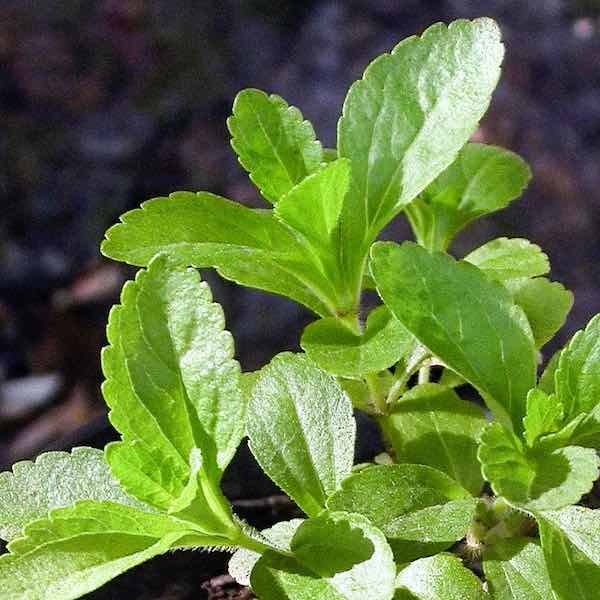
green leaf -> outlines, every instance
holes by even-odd
[[[560,600],[596,600],[600,584],[600,511],[578,506],[570,506],[558,511],[546,511],[536,514],[545,560],[553,589]]]
[[[513,505],[530,510],[552,510],[576,503],[589,491],[597,478],[599,461],[594,450],[573,446],[551,450],[540,448],[527,451],[518,436],[495,422],[482,435],[479,456],[484,477],[489,481],[495,494],[502,496]]]
[[[260,559],[261,555],[257,552],[244,548],[240,548],[234,553],[229,562],[228,567],[229,574],[241,585],[250,586],[250,576],[256,562]],[[272,545],[285,551],[291,552],[290,545],[291,540],[299,526],[304,521],[301,519],[292,519],[294,520],[280,522],[260,532]]]
[[[126,490],[138,497],[163,509],[168,509],[187,484],[190,473],[189,462],[192,449],[201,448],[204,469],[209,478],[217,482],[243,437],[246,406],[239,387],[240,372],[238,363],[233,359],[234,350],[232,337],[225,329],[222,309],[212,301],[210,290],[194,270],[175,269],[164,257],[156,257],[147,270],[139,272],[135,281],[124,286],[120,305],[112,309],[108,329],[109,346],[103,353],[103,368],[107,381],[102,390],[111,409],[110,420],[123,436],[123,442],[108,446],[107,457],[112,469]]]
[[[218,545],[227,541],[205,536],[192,530],[189,524],[162,515],[143,512],[132,507],[105,502],[85,501],[71,507],[59,509],[51,513],[48,518],[33,522],[25,528],[25,537],[19,538],[8,544],[10,553],[0,557],[0,588],[4,597],[16,600],[68,600],[77,598],[101,586],[109,580],[139,564],[178,545],[185,539],[197,545]]]
[[[0,581],[4,590],[13,598],[75,598],[98,587],[113,577],[184,540],[195,545],[223,545],[227,540],[205,535],[188,523],[159,514],[143,512],[133,507],[106,502],[84,501],[69,507],[53,511],[48,517],[28,524],[22,537],[11,542],[8,547],[10,554],[0,557]]]
[[[557,369],[560,355],[560,351],[557,351],[551,358],[546,365],[544,370],[538,382],[538,388],[540,389],[549,395],[555,393],[555,373]]]
[[[285,353],[276,357],[262,371],[255,387],[249,409],[247,428],[250,448],[265,473],[297,503],[309,515],[319,514],[327,497],[338,489],[343,479],[350,474],[354,455],[355,426],[351,402],[334,378],[320,370],[307,356]]]
[[[274,214],[283,221],[302,234],[315,248],[330,247],[332,233],[336,228],[350,181],[350,168],[348,159],[339,159],[329,163],[320,170],[307,177],[287,192],[274,209]]]
[[[539,388],[535,388],[529,392],[527,399],[527,414],[523,421],[525,430],[524,435],[528,445],[531,447],[539,437],[545,434],[554,432],[559,430],[564,417],[564,412],[562,404],[558,401],[554,395],[548,395]]]
[[[423,558],[412,563],[399,572],[396,582],[398,589],[393,600],[489,600],[489,596],[483,589],[480,581],[471,571],[464,567],[459,558],[450,554],[443,553],[429,558]]]
[[[528,166],[518,155],[499,147],[473,143],[469,143],[463,147],[451,165],[436,179],[407,207],[406,212],[416,237],[422,245],[431,249],[445,250],[456,234],[472,221],[482,216],[502,209],[521,194],[531,176]]]
[[[479,269],[464,261],[458,262],[443,253],[431,254],[416,244],[405,242],[401,246],[391,243],[377,243],[373,245],[371,267],[380,295],[393,314],[416,338],[451,369],[462,376],[479,390],[496,418],[521,430],[526,410],[526,394],[535,384],[537,355],[529,325],[522,310],[514,305],[507,291],[500,283],[490,280]]]
[[[585,329],[576,333],[566,348],[561,352],[558,367],[555,374],[557,399],[563,404],[565,411],[565,420],[568,421],[585,412],[591,412],[600,401],[600,315],[597,315],[590,321]]]
[[[365,375],[381,371],[395,364],[403,356],[412,350],[415,344],[414,338],[391,314],[387,307],[379,306],[368,315],[363,336],[355,335],[338,319],[333,317],[317,321],[309,325],[302,335],[301,346],[311,359],[327,372],[339,376],[349,378],[361,378]]]
[[[505,281],[505,285],[511,294],[515,303],[522,308],[526,315],[534,335],[536,347],[542,347],[549,341],[564,324],[573,304],[573,294],[557,282],[552,282],[545,278],[541,277],[532,279],[522,278]]]
[[[234,102],[232,115],[226,123],[232,136],[231,144],[239,158],[239,162],[249,174],[251,179],[260,190],[265,199],[274,204],[295,185],[318,168],[323,160],[321,144],[315,140],[314,129],[297,108],[288,106],[282,98],[276,95],[268,95],[257,89],[247,89],[238,93]]]
[[[303,522],[297,530],[291,543],[296,559],[267,551],[257,563],[251,575],[252,588],[260,598],[271,600],[345,600],[391,600],[394,590],[395,567],[391,551],[383,534],[366,519],[358,515],[342,513],[330,513]],[[332,539],[332,532],[341,537]],[[344,541],[353,543],[344,545]],[[336,544],[338,538],[341,544]]]
[[[120,217],[121,222],[108,230],[101,249],[106,257],[145,267],[156,254],[165,254],[174,262],[184,266],[213,267],[224,277],[240,284],[287,296],[323,316],[335,315],[335,290],[330,282],[306,256],[306,249],[289,228],[277,220],[269,210],[250,209],[227,199],[207,193],[176,192],[167,198],[156,198],[143,203],[140,208],[128,212]]]
[[[385,534],[398,562],[404,562],[445,549],[464,536],[474,517],[477,500],[469,497],[469,493],[449,477],[433,468],[420,465],[401,464],[370,467],[351,476],[343,482],[342,489],[331,496],[326,504],[330,510],[351,512],[364,515]]]
[[[484,554],[483,567],[489,590],[495,600],[551,600],[555,597],[551,586],[548,572],[542,550],[537,540],[529,538],[510,538],[497,540]]]
[[[466,256],[464,260],[473,264],[482,270],[489,276],[496,280],[503,282],[514,278],[531,278],[547,274],[551,268],[547,255],[543,253],[540,247],[525,239],[519,238],[510,238],[502,237],[491,241],[476,249]]]
[[[0,538],[9,541],[20,536],[25,525],[44,516],[54,509],[67,506],[82,499],[103,500],[134,506],[144,510],[144,505],[124,493],[110,472],[102,451],[90,448],[73,448],[72,453],[60,452],[50,452],[40,455],[35,462],[24,461],[14,464],[11,472],[0,473]]]
[[[417,385],[404,395],[398,403],[394,405],[392,413],[387,417],[383,417],[380,421],[394,448],[398,462],[415,463],[431,466],[447,474],[474,495],[479,495],[483,482],[477,457],[478,440],[487,422],[483,411],[474,404],[463,400],[451,389],[438,384]]]
[[[365,522],[362,518],[355,515],[351,516],[346,513],[323,513],[302,523],[296,531],[290,545],[292,552],[299,562],[324,578],[334,577],[337,573],[348,571],[357,565],[370,559],[375,550],[374,544],[365,533],[363,527]]]
[[[448,26],[438,23],[429,28],[419,37],[414,36],[404,40],[389,54],[381,55],[369,65],[361,79],[352,85],[346,98],[338,127],[338,154],[351,160],[352,182],[342,216],[342,243],[348,274],[357,278],[356,287],[360,285],[364,261],[370,245],[384,225],[449,165],[474,131],[486,110],[499,77],[503,50],[497,25],[490,19],[479,19],[472,21],[458,20]]]

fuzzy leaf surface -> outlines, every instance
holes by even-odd
[[[495,542],[484,554],[483,567],[489,590],[495,600],[554,600],[555,596],[551,586],[550,580],[543,553],[538,541],[531,538],[507,538]]]
[[[598,476],[599,461],[594,450],[573,446],[548,451],[542,447],[526,451],[522,442],[514,433],[496,423],[489,426],[482,435],[479,456],[484,477],[489,481],[494,492],[513,504],[531,511],[558,509],[578,502],[584,494],[588,493]]]
[[[464,536],[473,519],[477,501],[457,483],[440,471],[423,465],[402,464],[373,466],[353,475],[344,481],[341,489],[329,498],[327,505],[330,510],[351,512],[364,515],[387,536],[397,562],[405,562],[443,550]]]
[[[439,253],[432,254],[414,243],[406,242],[401,245],[377,242],[372,248],[371,269],[380,295],[394,316],[425,346],[451,369],[462,376],[480,391],[496,418],[506,423],[511,422],[516,429],[522,429],[522,419],[526,414],[526,394],[535,384],[537,355],[530,327],[522,310],[514,304],[507,290],[499,283],[491,280],[475,266]]]
[[[342,481],[350,474],[354,458],[355,424],[350,400],[333,377],[322,371],[306,355],[285,353],[278,356],[263,369],[253,390],[253,397],[250,404],[247,425],[250,449],[266,474],[281,488],[309,515],[317,514],[324,507],[326,498],[340,487]]]
[[[238,156],[240,163],[247,172],[266,200],[274,204],[295,185],[311,173],[318,169],[323,159],[321,144],[315,140],[314,129],[297,108],[291,107],[278,95],[268,95],[258,89],[247,89],[238,93],[234,102],[232,115],[226,123],[232,136],[231,144]]]
[[[244,434],[246,403],[239,386],[240,367],[233,358],[234,350],[232,337],[224,328],[224,317],[221,307],[213,302],[209,288],[192,269],[173,268],[166,258],[161,256],[152,261],[147,271],[141,271],[134,282],[128,282],[123,288],[121,303],[111,311],[108,330],[109,347],[104,350],[103,367],[107,380],[102,391],[111,409],[110,420],[123,436],[123,442],[109,445],[107,455],[111,467],[125,488],[135,495],[164,509],[169,508],[187,483],[190,472],[189,461],[192,450],[200,447],[205,471],[216,482],[232,457]]]
[[[331,298],[335,298],[335,291],[328,279],[307,259],[306,249],[286,226],[278,221],[269,210],[251,209],[210,193],[175,192],[168,197],[156,198],[143,203],[140,208],[127,212],[120,217],[121,222],[108,229],[101,249],[104,256],[138,266],[146,266],[157,253],[165,254],[175,263],[199,268],[213,267],[224,277],[237,283],[286,296],[308,307],[319,315],[328,316],[336,312]]]
[[[24,461],[14,464],[11,472],[0,473],[0,537],[8,542],[21,535],[24,526],[28,523],[44,517],[52,510],[70,505],[78,501],[86,499],[111,502],[138,507],[143,510],[145,506],[129,496],[122,490],[110,471],[102,451],[93,448],[82,447],[75,448],[70,452],[50,452],[40,455],[34,462]]]
[[[473,220],[506,207],[513,200],[519,196],[529,181],[531,174],[526,164],[518,155],[499,147],[474,143],[468,143],[461,149],[453,163],[438,177],[405,209],[417,240],[426,247],[439,250],[446,250],[455,235]]]
[[[394,593],[394,581],[396,569],[391,551],[382,533],[366,519],[359,515],[334,512],[304,521],[296,531],[291,546],[297,558],[287,557],[270,552],[265,553],[257,563],[251,575],[252,588],[260,598],[267,600],[359,600],[391,600]],[[337,533],[342,544],[338,546],[332,536],[332,531]],[[345,548],[346,552],[340,553],[340,548]],[[353,543],[344,546],[344,541]]]
[[[323,369],[329,373],[346,378],[361,378],[367,374],[379,372],[392,366],[413,349],[416,343],[414,338],[391,314],[387,307],[381,306],[372,310],[366,321],[364,334],[360,336],[354,334],[336,318],[332,317],[312,322],[304,331],[301,341],[301,346],[308,356]]]
[[[478,440],[487,423],[484,412],[474,404],[463,400],[451,389],[438,384],[430,383],[415,386],[396,403],[390,415],[383,418],[383,427],[391,440],[398,462],[424,464],[435,468],[447,474],[474,495],[478,495],[483,484],[480,467],[477,457]]]
[[[46,518],[29,524],[25,529],[25,537],[19,538],[8,544],[10,553],[0,557],[0,587],[6,598],[17,600],[71,600],[96,589],[111,579],[137,565],[175,546],[186,537],[197,545],[216,545],[221,541],[190,530],[185,523],[158,514],[142,512],[132,507],[105,502],[85,501],[70,507],[56,510]]]
[[[397,590],[393,600],[448,600],[452,599],[471,600],[490,600],[490,596],[483,590],[480,580],[468,569],[464,566],[458,557],[450,554],[443,553],[427,558],[423,558],[415,561],[400,571],[396,579]]]
[[[414,36],[404,40],[389,54],[381,55],[368,66],[361,80],[354,83],[349,90],[338,125],[338,154],[351,160],[352,182],[342,216],[342,245],[349,276],[362,277],[362,265],[370,245],[384,225],[448,166],[476,128],[487,108],[498,79],[504,51],[498,27],[492,19],[478,19],[473,21],[459,20],[447,26],[441,23],[431,26],[419,37]]]
[[[547,567],[554,591],[559,600],[596,600],[600,584],[600,511],[578,506],[570,506],[558,511],[547,511],[536,514],[539,526],[542,546]]]
[[[543,253],[540,247],[525,239],[519,238],[510,238],[502,237],[490,241],[468,254],[464,259],[482,270],[489,276],[501,282],[518,278],[531,278],[545,275],[551,270],[547,255]]]

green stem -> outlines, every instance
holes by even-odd
[[[418,383],[419,385],[427,383],[429,383],[430,379],[430,368],[427,364],[427,366],[424,366],[419,369],[418,378]]]
[[[362,327],[359,319],[358,314],[353,312],[338,317],[339,322],[350,330],[353,334],[358,336],[362,335]]]
[[[381,392],[379,388],[379,382],[377,373],[373,373],[365,376],[365,380],[367,384],[370,394],[371,399],[377,411],[382,415],[387,414],[387,405],[386,400],[384,396]]]

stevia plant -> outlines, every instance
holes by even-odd
[[[74,599],[147,559],[173,549],[236,548],[229,571],[263,600],[455,600],[593,600],[600,584],[600,512],[580,504],[598,476],[597,449],[600,445],[600,317],[596,317],[537,375],[539,352],[563,324],[573,301],[570,292],[548,278],[549,260],[539,247],[524,239],[495,238],[458,261],[446,253],[455,235],[473,220],[505,207],[522,192],[531,174],[522,159],[508,150],[468,141],[487,107],[500,72],[503,49],[498,28],[489,18],[435,25],[376,59],[349,91],[339,123],[337,149],[322,149],[309,122],[279,97],[248,89],[238,94],[228,124],[239,160],[272,209],[253,209],[209,193],[180,192],[144,203],[109,230],[101,250],[106,256],[142,267],[110,314],[102,365],[106,380],[102,389],[120,439],[102,451],[86,448],[47,453],[0,476],[0,536],[7,540],[9,553],[0,558],[0,597],[10,599]],[[222,312],[195,268],[213,267],[226,279],[295,299],[319,317],[301,335],[302,354],[283,353],[258,372],[241,374]],[[268,476],[297,503],[306,518],[281,522],[260,533],[235,516],[219,485],[224,471],[246,433],[253,454]],[[353,407],[370,415],[380,426],[389,451],[374,464],[353,465],[355,430]],[[383,226],[403,211],[418,242],[375,243]],[[361,311],[362,291],[375,286],[383,303],[365,316]]]

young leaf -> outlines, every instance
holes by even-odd
[[[305,329],[301,339],[301,346],[308,356],[324,370],[334,375],[349,378],[361,378],[365,375],[378,372],[390,367],[411,351],[416,343],[413,336],[393,317],[387,307],[379,306],[368,315],[363,336],[355,335],[335,317],[315,321]]]
[[[540,247],[525,239],[519,238],[510,238],[502,237],[491,241],[476,249],[466,256],[464,260],[476,266],[494,279],[502,282],[517,278],[530,278],[545,275],[550,271],[550,265],[547,255],[543,253]]]
[[[364,515],[385,534],[398,562],[404,562],[445,549],[464,536],[473,519],[477,501],[469,496],[467,491],[443,473],[427,466],[403,464],[370,467],[353,475],[344,481],[341,489],[329,498],[327,506],[330,510],[351,512]]]
[[[564,417],[564,412],[562,404],[558,402],[555,396],[547,394],[537,387],[529,392],[527,399],[527,414],[523,421],[525,430],[524,435],[528,445],[531,447],[539,437],[545,434],[554,432],[559,430]]]
[[[423,558],[412,563],[400,571],[396,580],[397,590],[393,600],[447,600],[451,599],[470,600],[489,600],[489,596],[483,589],[480,581],[471,571],[464,567],[459,558],[450,554],[443,553],[429,558]]]
[[[251,179],[268,201],[274,204],[295,185],[311,173],[318,169],[323,160],[321,144],[315,140],[315,133],[311,124],[305,120],[297,108],[288,106],[282,98],[276,95],[268,95],[256,89],[247,89],[238,93],[234,102],[232,116],[226,121],[232,137],[231,144],[238,155],[240,163],[249,174]]]
[[[190,453],[197,448],[201,449],[204,470],[215,483],[232,457],[243,435],[246,406],[239,387],[239,366],[233,358],[233,340],[225,329],[221,307],[213,303],[209,288],[193,270],[174,269],[164,257],[158,257],[151,262],[147,271],[141,271],[134,281],[125,285],[120,304],[111,311],[108,330],[109,347],[103,353],[103,368],[107,381],[102,391],[111,409],[111,421],[122,434],[123,442],[108,446],[107,456],[113,470],[125,488],[135,495],[164,509],[169,508],[188,482]]]
[[[540,277],[532,279],[523,278],[507,280],[505,285],[511,294],[515,303],[523,309],[531,326],[535,341],[536,347],[540,348],[548,342],[564,324],[573,304],[573,294],[557,282],[552,282],[545,278]]]
[[[600,511],[578,506],[570,506],[558,511],[546,511],[535,515],[538,521],[542,546],[548,571],[554,592],[560,600],[596,600],[600,586]]]
[[[303,522],[297,530],[290,544],[297,558],[288,557],[270,552],[265,553],[255,566],[251,576],[252,588],[260,598],[272,600],[338,600],[391,600],[394,590],[395,567],[391,551],[383,534],[366,519],[358,515],[342,513],[330,513]],[[332,538],[332,531],[339,537]]]
[[[327,497],[338,489],[341,483],[351,472],[354,454],[355,426],[350,400],[334,379],[319,369],[305,355],[285,353],[278,356],[262,370],[254,389],[248,415],[247,428],[250,447],[259,464],[271,479],[297,502],[300,508],[309,515],[319,514]]]
[[[84,499],[103,500],[137,507],[144,511],[149,509],[123,492],[110,472],[102,451],[90,448],[81,447],[73,449],[71,453],[61,452],[50,452],[40,455],[35,462],[25,461],[14,464],[11,472],[0,473],[0,538],[9,541],[21,535],[23,527],[28,523],[41,518],[54,509],[67,506]]]
[[[240,548],[234,553],[229,562],[228,567],[229,574],[241,585],[250,586],[250,576],[255,564],[259,560],[261,555],[257,552],[244,548]],[[260,532],[272,545],[285,551],[291,552],[290,545],[291,540],[299,526],[304,521],[301,519],[292,519],[294,520],[278,522],[271,527]]]
[[[452,164],[419,195],[405,210],[416,236],[420,243],[429,249],[446,250],[455,235],[474,219],[506,207],[511,201],[519,196],[531,177],[530,171],[526,164],[518,155],[499,147],[473,143],[464,146]]]
[[[503,50],[498,27],[492,19],[478,19],[473,21],[458,20],[448,26],[438,23],[429,28],[419,37],[414,36],[404,40],[389,54],[384,54],[371,63],[360,80],[351,85],[338,126],[338,154],[351,160],[352,182],[342,215],[342,241],[348,273],[362,278],[362,266],[370,245],[382,228],[392,218],[454,160],[457,152],[467,142],[487,108],[499,76]]]
[[[474,404],[460,399],[452,389],[436,384],[431,383],[417,386],[406,393],[394,407],[390,415],[379,420],[393,445],[398,462],[417,463],[433,467],[447,474],[474,495],[478,495],[483,484],[480,467],[477,458],[478,441],[487,421],[481,409]]]
[[[317,249],[322,248],[329,249],[332,234],[337,225],[350,180],[350,168],[348,159],[339,159],[329,163],[320,170],[304,179],[285,194],[275,208],[274,213],[278,218],[300,233]]]
[[[487,278],[479,269],[463,261],[458,262],[446,255],[430,253],[416,244],[405,242],[401,246],[391,243],[375,243],[372,249],[371,269],[380,295],[393,314],[417,339],[450,368],[462,376],[480,391],[497,419],[521,429],[526,410],[526,394],[535,384],[537,354],[534,346],[530,327],[522,310],[514,305],[507,291],[502,285]]]
[[[188,524],[162,515],[146,513],[127,506],[104,502],[86,501],[71,507],[56,510],[45,519],[33,522],[25,528],[25,537],[15,540],[9,544],[10,553],[0,557],[0,588],[4,597],[16,600],[26,600],[48,598],[55,600],[71,600],[92,591],[118,575],[143,562],[176,546],[186,538],[197,545],[218,545],[227,541],[205,536],[192,530]]]
[[[224,277],[241,284],[287,296],[309,308],[321,316],[329,316],[335,313],[335,292],[330,282],[311,261],[307,261],[306,248],[297,240],[292,231],[273,216],[272,211],[250,209],[239,204],[208,193],[177,192],[166,198],[156,198],[143,203],[140,208],[128,212],[121,216],[121,222],[108,230],[101,249],[104,256],[139,266],[146,266],[155,255],[161,253],[167,255],[173,262],[183,266],[214,267]]]
[[[495,600],[551,600],[555,597],[551,586],[548,572],[542,550],[537,540],[529,538],[509,538],[496,541],[484,554],[483,567],[489,590]]]
[[[558,367],[555,374],[557,399],[564,405],[566,422],[585,412],[590,412],[600,401],[600,315],[597,315],[590,321],[585,329],[576,333],[569,344],[560,355]]]
[[[494,492],[516,506],[531,510],[553,510],[578,502],[584,494],[588,493],[598,476],[599,461],[594,450],[572,446],[551,450],[540,448],[526,451],[521,441],[514,433],[495,422],[483,433],[478,457],[481,463],[483,475],[490,483]]]

